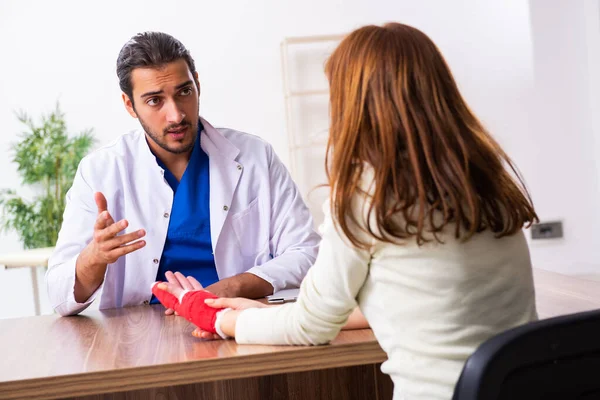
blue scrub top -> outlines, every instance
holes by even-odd
[[[209,174],[209,158],[200,146],[200,138],[203,128],[200,123],[195,144],[187,167],[180,182],[157,157],[157,162],[164,170],[164,177],[173,191],[174,196],[169,225],[162,255],[156,279],[158,281],[166,281],[165,271],[178,271],[187,276],[193,276],[205,287],[211,285],[219,280],[216,269],[212,247],[210,228],[210,197]],[[157,299],[153,296],[151,303],[158,303]]]

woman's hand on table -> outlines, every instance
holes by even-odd
[[[264,308],[269,306],[259,301],[242,298],[220,298],[218,299],[210,299],[205,302],[208,306],[215,308],[230,308],[233,310],[241,311],[250,308]],[[192,333],[193,336],[198,338],[210,340],[216,340],[221,339],[219,335],[204,331],[197,327]]]
[[[175,272],[167,271],[165,274],[167,281],[171,284],[183,290],[200,290],[204,288],[201,283],[191,276],[185,277],[181,272]],[[167,308],[165,311],[165,315],[178,315],[173,309]]]

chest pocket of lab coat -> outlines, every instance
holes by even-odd
[[[246,209],[233,215],[231,220],[233,229],[238,242],[239,247],[243,256],[251,257],[256,255],[267,245],[269,236],[270,226],[270,220],[265,216],[261,219],[259,198],[255,198]]]

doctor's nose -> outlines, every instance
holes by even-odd
[[[174,101],[166,103],[166,118],[169,125],[173,125],[181,123],[185,119],[185,114]]]

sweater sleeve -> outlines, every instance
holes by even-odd
[[[323,237],[316,262],[308,272],[300,287],[300,292],[297,302],[277,307],[244,310],[240,313],[236,324],[235,335],[237,343],[258,344],[314,345],[327,343],[336,337],[357,304],[356,298],[366,279],[371,257],[370,251],[356,248],[337,230],[330,216],[326,214],[323,232]]]

